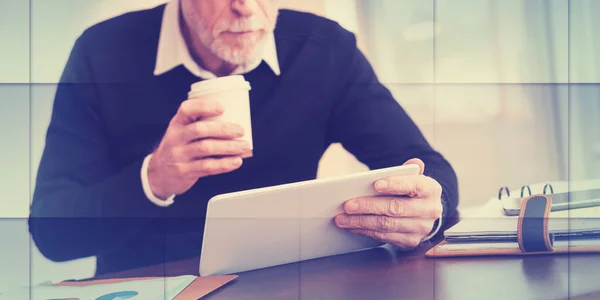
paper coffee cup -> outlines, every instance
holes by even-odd
[[[249,92],[251,89],[250,83],[245,80],[243,76],[236,75],[201,81],[196,83],[191,86],[191,90],[188,94],[188,99],[205,99],[219,102],[224,107],[224,114],[206,120],[216,120],[235,123],[241,126],[244,130],[244,136],[239,140],[246,140],[250,145],[250,151],[241,156],[247,158],[253,156],[253,143]]]

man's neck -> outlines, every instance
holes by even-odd
[[[219,77],[231,75],[235,70],[237,66],[226,62],[215,55],[208,49],[193,32],[180,14],[179,22],[185,43],[188,47],[190,54],[196,63],[204,69],[214,74]]]

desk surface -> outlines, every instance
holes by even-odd
[[[597,277],[600,266],[600,255],[593,254],[519,257],[498,257],[450,259],[446,258],[428,259],[422,255],[432,245],[409,252],[396,252],[388,248],[380,248],[349,254],[241,273],[239,278],[203,299],[369,299],[578,299],[600,299],[600,282]],[[198,273],[198,258],[170,264],[116,274],[111,277],[158,276],[171,276]]]

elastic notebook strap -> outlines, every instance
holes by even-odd
[[[517,235],[519,247],[522,252],[549,252],[554,250],[553,248],[554,236],[548,233],[548,222],[552,201],[550,197],[545,195],[533,195],[523,200],[518,221]]]

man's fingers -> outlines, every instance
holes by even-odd
[[[243,162],[242,158],[238,157],[226,157],[224,158],[209,158],[200,160],[196,160],[191,162],[179,165],[179,173],[185,174],[189,177],[199,178],[202,177],[221,174],[231,172],[241,167]]]
[[[232,123],[219,121],[200,121],[185,125],[180,132],[180,137],[183,143],[188,143],[193,142],[199,139],[211,138],[224,139],[234,139],[243,137],[244,133],[244,129],[240,125]]]
[[[408,250],[413,249],[419,246],[422,240],[421,236],[415,234],[397,233],[392,233],[361,229],[350,229],[349,231],[355,234],[362,235],[385,243],[389,243],[401,249]]]
[[[338,227],[348,229],[362,229],[383,232],[393,232],[426,235],[433,229],[433,221],[429,219],[413,218],[396,218],[382,215],[378,216],[370,215],[353,215],[341,214],[335,217],[335,221]]]
[[[227,140],[207,139],[203,139],[187,145],[183,146],[183,154],[185,161],[189,161],[196,160],[208,157],[223,156],[239,156],[251,150],[248,142],[239,140]]]
[[[423,175],[425,167],[425,166],[424,162],[420,159],[416,158],[414,158],[405,162],[403,165],[407,165],[414,164],[418,165],[420,169],[420,171],[419,175]]]
[[[367,197],[352,199],[348,201],[344,204],[344,209],[347,214],[354,215],[382,215],[392,217],[404,217],[429,218],[438,218],[441,213],[442,207],[441,201],[428,201],[427,199],[415,198],[405,198],[390,196],[381,196],[379,197]]]
[[[415,175],[413,176],[394,176],[381,179],[375,182],[375,190],[381,194],[402,195],[410,197],[419,197],[440,196],[442,191],[441,185],[436,181],[429,177],[421,175]]]
[[[225,111],[222,105],[216,101],[200,99],[191,99],[185,101],[181,104],[177,113],[172,121],[180,125],[183,125],[195,122],[201,118],[215,117],[220,115]]]

